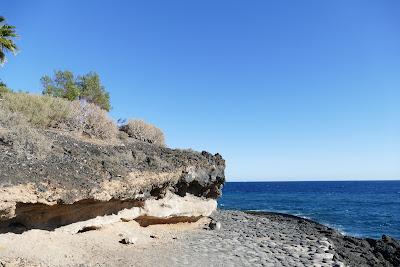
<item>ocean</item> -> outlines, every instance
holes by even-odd
[[[219,201],[219,208],[224,209],[264,211],[286,213],[310,219],[336,229],[345,234],[360,237],[380,238],[384,234],[400,239],[400,181],[323,181],[319,182],[227,182],[223,189],[223,194]]]

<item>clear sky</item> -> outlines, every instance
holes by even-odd
[[[16,25],[21,36],[17,43],[22,48],[17,57],[9,56],[9,61],[0,71],[0,78],[12,88],[40,92],[40,77],[57,69],[70,70],[78,74],[96,71],[111,94],[113,118],[142,118],[164,129],[169,146],[221,153],[227,161],[227,180],[288,180],[377,179],[400,179],[400,1],[367,1],[363,0],[307,1],[237,1],[233,0],[169,1],[60,1],[0,0],[0,15],[5,16],[10,24]]]

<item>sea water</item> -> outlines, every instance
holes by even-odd
[[[400,239],[400,181],[326,181],[322,182],[229,182],[224,185],[222,197],[219,201],[219,208],[224,209],[230,209],[277,212],[295,215],[313,220],[336,229],[345,234],[360,237],[380,238],[384,234]]]

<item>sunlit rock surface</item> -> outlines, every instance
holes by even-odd
[[[209,153],[166,148],[149,144],[131,139],[110,144],[100,143],[73,137],[66,133],[52,132],[44,132],[45,137],[52,143],[52,148],[46,157],[22,156],[8,144],[0,142],[0,232],[23,231],[27,229],[54,229],[61,226],[102,216],[116,214],[123,210],[138,208],[141,212],[138,221],[145,225],[154,222],[165,223],[160,218],[171,220],[174,216],[178,221],[207,215],[216,205],[215,199],[220,196],[225,177],[224,173],[225,162],[219,154],[213,155]]]

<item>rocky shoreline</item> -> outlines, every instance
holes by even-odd
[[[314,221],[295,216],[286,214],[267,212],[249,212],[247,213],[259,217],[263,217],[286,224],[297,224],[297,228],[299,232],[303,232],[311,237],[315,237],[320,240],[325,239],[333,245],[328,251],[334,254],[333,260],[344,263],[349,266],[400,266],[400,242],[388,236],[383,235],[381,240],[377,240],[368,238],[360,238],[348,236],[342,234],[336,230],[318,223]]]
[[[362,239],[344,236],[338,232],[315,222],[294,216],[274,213],[248,213],[236,211],[217,210],[211,215],[211,219],[205,217],[196,222],[159,225],[141,226],[135,221],[117,222],[95,229],[73,234],[61,231],[30,230],[20,234],[9,233],[0,235],[0,266],[354,266],[399,266],[399,242],[387,237],[382,240]],[[218,222],[222,227],[218,230],[210,230],[211,222]]]

